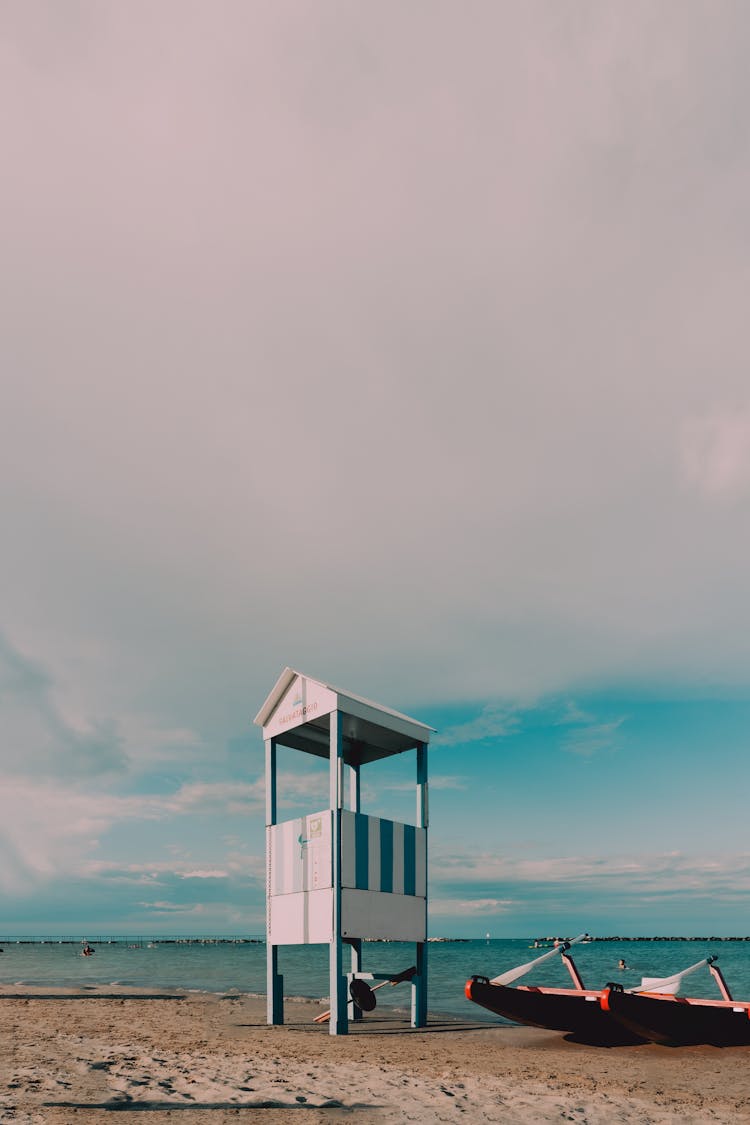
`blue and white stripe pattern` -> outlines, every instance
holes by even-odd
[[[341,886],[345,888],[426,898],[426,829],[344,810],[341,814]],[[272,896],[291,894],[332,886],[331,822],[332,811],[325,811],[272,826],[268,830],[268,894]]]
[[[341,825],[341,887],[426,898],[426,829],[343,810]]]

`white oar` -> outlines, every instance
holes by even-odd
[[[640,987],[625,990],[630,993],[655,992],[669,993],[676,995],[683,978],[699,969],[712,963],[716,960],[716,956],[711,956],[669,977],[663,978],[656,978],[644,977]]]
[[[529,972],[533,968],[549,959],[566,951],[571,946],[580,942],[589,937],[588,933],[584,932],[569,941],[561,943],[556,947],[548,951],[532,961],[517,967],[491,980],[490,983],[500,985],[507,985]]]

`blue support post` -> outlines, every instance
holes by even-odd
[[[265,739],[266,822],[267,924],[266,946],[267,952],[267,1023],[279,1025],[284,1023],[283,996],[283,977],[278,971],[278,946],[270,944],[270,919],[271,899],[270,895],[271,873],[271,861],[270,828],[277,823],[277,755],[276,738]]]
[[[278,946],[270,944],[267,948],[267,1024],[272,1025],[283,1025],[284,1021],[283,988],[283,977],[278,971]]]
[[[424,925],[425,941],[417,943],[416,948],[417,973],[412,986],[411,1023],[412,1027],[425,1027],[427,1022],[427,900],[425,900],[425,916]],[[428,796],[428,776],[427,745],[422,743],[417,745],[417,803],[416,818],[417,826],[428,830],[429,819]],[[427,887],[427,868],[425,874]],[[424,861],[427,865],[427,854]]]
[[[358,814],[361,810],[361,781],[360,766],[357,764],[349,766],[349,809]],[[357,974],[362,972],[362,940],[358,938],[349,938],[348,942],[351,948],[351,974]],[[356,1022],[363,1020],[363,1012],[350,1000],[347,1009],[351,1014],[351,1018]]]
[[[351,972],[353,976],[362,972],[362,939],[348,939],[351,949]],[[363,1020],[363,1013],[353,1001],[349,1001],[349,1008],[352,1013],[352,1017],[355,1022]]]
[[[411,1026],[417,1028],[426,1026],[427,1022],[427,943],[416,943],[416,961],[417,973],[412,983],[411,1012]]]
[[[329,781],[330,805],[332,812],[332,847],[333,923],[329,962],[329,973],[331,1014],[329,1022],[329,1031],[331,1035],[348,1034],[348,1022],[346,978],[343,973],[343,955],[341,929],[341,815],[343,799],[343,754],[342,717],[340,711],[333,711],[330,716],[330,768]]]

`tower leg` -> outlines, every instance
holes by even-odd
[[[330,794],[330,806],[333,811],[332,828],[333,929],[329,955],[330,1001],[330,1011],[329,1030],[331,1035],[348,1034],[348,996],[343,968],[343,945],[341,932],[342,900],[341,871],[341,835],[343,796],[342,789],[343,755],[342,716],[338,710],[330,714],[329,790]]]
[[[284,1024],[283,1004],[283,978],[278,972],[278,946],[271,943],[271,901],[272,827],[277,823],[277,747],[275,738],[265,739],[266,822],[266,941],[267,963],[267,1024]]]
[[[282,1025],[284,1021],[283,988],[283,976],[278,973],[278,946],[268,944],[267,949],[267,1024]]]
[[[424,1027],[427,1023],[427,944],[422,942],[416,944],[416,957],[417,973],[412,984],[411,1021],[411,1027]]]
[[[349,943],[351,947],[351,973],[356,974],[362,972],[362,943],[361,939],[349,939]],[[351,1000],[349,1003],[349,1009],[352,1013],[351,1017],[355,1022],[363,1019],[363,1013]]]
[[[329,1031],[331,1035],[342,1035],[348,1033],[348,1013],[347,1009],[348,999],[346,984],[346,978],[343,973],[342,941],[339,935],[335,934],[334,939],[330,944],[330,1008]]]

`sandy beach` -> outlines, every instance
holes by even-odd
[[[0,987],[0,1121],[26,1125],[103,1122],[115,1111],[119,1123],[228,1123],[266,1113],[275,1125],[356,1119],[363,1122],[450,1122],[459,1118],[502,1123],[571,1122],[590,1125],[731,1122],[750,1120],[750,1076],[747,1049],[690,1048],[677,1050],[649,1045],[603,1049],[570,1042],[559,1034],[535,1029],[450,1022],[432,1018],[426,1030],[413,1030],[387,1013],[374,1012],[347,1037],[334,1038],[312,1021],[321,1006],[304,1002],[287,1003],[285,1027],[266,1027],[264,1001],[242,995],[153,994],[101,988],[78,991]]]

